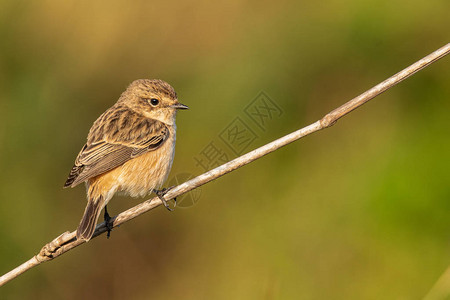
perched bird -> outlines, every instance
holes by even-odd
[[[88,202],[83,216],[77,230],[77,239],[90,240],[94,232],[101,211],[105,207],[105,221],[110,220],[106,210],[106,205],[115,193],[122,193],[134,197],[147,195],[153,191],[160,197],[166,207],[170,208],[162,196],[167,190],[158,190],[166,180],[171,168],[175,152],[176,130],[175,118],[178,109],[189,109],[186,105],[179,103],[174,89],[167,83],[161,80],[140,79],[131,83],[115,104],[101,115],[94,123],[89,132],[86,143],[82,148],[75,161],[64,187],[74,187],[82,182],[86,182]]]

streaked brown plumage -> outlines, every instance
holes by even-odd
[[[143,79],[132,82],[116,103],[98,118],[90,129],[86,143],[81,150],[69,175],[64,187],[73,187],[82,182],[86,182],[88,203],[77,231],[77,238],[88,241],[92,236],[100,213],[115,193],[119,192],[133,196],[144,196],[156,189],[160,188],[166,179],[170,171],[174,155],[176,135],[175,117],[177,109],[188,109],[185,105],[179,103],[174,89],[167,83],[161,80],[154,80]]]

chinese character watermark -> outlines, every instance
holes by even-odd
[[[280,117],[283,112],[279,106],[270,98],[268,96],[265,92],[261,91],[257,96],[244,110],[248,117],[252,120],[263,130],[265,130],[265,125],[276,117]]]
[[[196,162],[196,166],[201,166],[205,171],[225,163],[229,160],[228,155],[220,148],[215,145],[214,142],[210,142],[199,154],[200,155],[193,158]]]
[[[276,118],[281,118],[283,111],[280,106],[262,90],[243,110],[243,112],[237,116],[212,140],[194,157],[195,164],[205,172],[221,165],[229,161],[235,157],[241,155],[247,151],[259,137],[258,135],[265,131],[270,122],[274,122]],[[183,207],[187,207],[191,206],[198,201],[199,194],[190,196]],[[189,196],[192,192],[187,194]]]
[[[256,134],[240,117],[236,117],[219,135],[221,139],[237,156],[241,155],[252,143],[258,136]]]

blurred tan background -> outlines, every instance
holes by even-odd
[[[253,133],[244,153],[317,120],[329,111],[448,42],[449,0],[372,1],[264,1],[190,2],[160,1],[24,1],[4,0],[0,2],[0,255],[0,273],[5,273],[33,256],[42,246],[64,231],[76,229],[85,206],[85,188],[62,190],[62,186],[94,120],[115,101],[132,80],[140,78],[161,78],[174,85],[180,100],[192,109],[178,113],[177,151],[171,178],[181,173],[200,175],[205,169],[198,163],[211,143],[230,159],[237,156],[221,137],[239,118]],[[448,57],[417,74],[338,122],[334,127],[305,138],[203,187],[194,205],[185,205],[171,213],[160,207],[114,230],[111,239],[101,236],[51,262],[31,270],[0,289],[1,299],[418,299],[425,295],[450,263],[450,213],[449,157],[450,63]],[[263,91],[280,110],[260,128],[246,113],[246,109]],[[116,197],[108,207],[112,215],[137,204],[142,199]]]

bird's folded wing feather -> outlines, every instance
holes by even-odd
[[[113,118],[117,114],[108,115],[106,111],[94,124],[89,134],[87,142],[78,155],[74,165],[64,186],[69,186],[73,187],[86,180],[104,173],[117,167],[123,164],[129,160],[147,152],[156,150],[166,141],[169,136],[169,131],[166,125],[159,121],[153,119],[149,119],[130,111],[122,113],[119,117]]]

